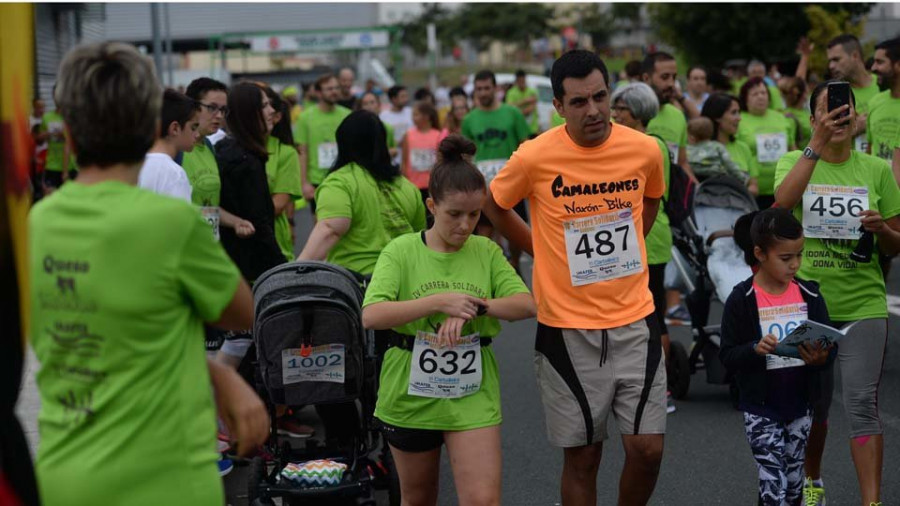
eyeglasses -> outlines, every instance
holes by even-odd
[[[201,102],[197,103],[208,110],[207,111],[214,115],[219,112],[221,112],[223,116],[227,116],[229,110],[227,106],[221,106],[221,107],[216,104],[208,104]]]

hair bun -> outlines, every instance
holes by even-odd
[[[474,156],[476,152],[476,147],[473,142],[457,134],[452,134],[443,139],[438,148],[443,162],[449,162],[462,161],[464,155]]]

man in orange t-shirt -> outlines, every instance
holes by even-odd
[[[664,188],[662,155],[654,138],[610,122],[610,97],[607,68],[596,54],[578,49],[565,54],[556,61],[551,72],[555,108],[566,122],[519,147],[490,185],[492,195],[485,210],[498,229],[513,242],[534,253],[534,289],[539,321],[536,340],[536,370],[550,443],[565,448],[561,488],[563,505],[596,505],[596,479],[608,417],[611,411],[621,432],[627,458],[620,482],[620,504],[646,504],[653,492],[662,455],[666,416],[666,379],[658,323],[653,314],[644,238],[654,222]],[[524,198],[529,198],[534,235],[511,209]]]

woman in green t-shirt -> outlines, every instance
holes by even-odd
[[[732,95],[720,92],[709,95],[702,109],[701,115],[710,118],[713,122],[713,139],[723,144],[734,162],[743,170],[751,175],[747,182],[748,189],[754,196],[758,194],[758,185],[756,177],[752,176],[752,168],[753,156],[749,147],[742,141],[735,138],[742,118],[739,100]]]
[[[439,145],[440,159],[432,171],[427,204],[435,218],[434,226],[421,233],[407,234],[392,241],[381,254],[364,302],[363,321],[366,328],[392,330],[391,345],[384,359],[375,414],[395,458],[404,503],[434,505],[437,501],[441,446],[446,443],[453,465],[454,479],[460,504],[500,504],[501,461],[500,428],[501,420],[498,369],[490,341],[501,331],[498,319],[515,320],[532,317],[537,313],[532,297],[499,248],[488,238],[473,235],[487,191],[484,177],[470,161],[476,146],[458,135],[451,135]]]
[[[771,207],[774,202],[774,180],[775,168],[779,158],[789,151],[796,150],[794,134],[788,119],[782,113],[769,108],[770,95],[769,90],[762,78],[755,77],[750,79],[741,87],[740,96],[741,109],[743,113],[736,137],[747,144],[753,156],[750,174],[757,179],[758,187],[757,203],[761,209]]]
[[[894,255],[900,252],[900,190],[885,160],[853,150],[853,125],[856,120],[855,105],[842,107],[827,112],[827,81],[818,85],[811,94],[813,133],[807,149],[786,154],[779,160],[775,177],[777,205],[791,210],[803,224],[805,237],[804,258],[797,276],[819,282],[833,326],[844,329],[845,335],[838,345],[843,405],[849,422],[850,450],[856,469],[863,504],[879,504],[884,444],[883,425],[879,415],[878,390],[884,362],[888,320],[885,284],[877,254]],[[820,469],[827,431],[828,412],[833,394],[833,368],[824,372],[821,392],[813,404],[813,421],[806,453],[806,498],[824,499],[824,486],[821,480]]]

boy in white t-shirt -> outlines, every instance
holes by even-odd
[[[173,160],[180,151],[187,152],[191,151],[198,138],[199,116],[200,108],[199,104],[185,95],[170,89],[164,91],[161,119],[160,135],[147,154],[139,176],[138,186],[156,193],[181,199],[191,202],[191,186],[184,169]]]

